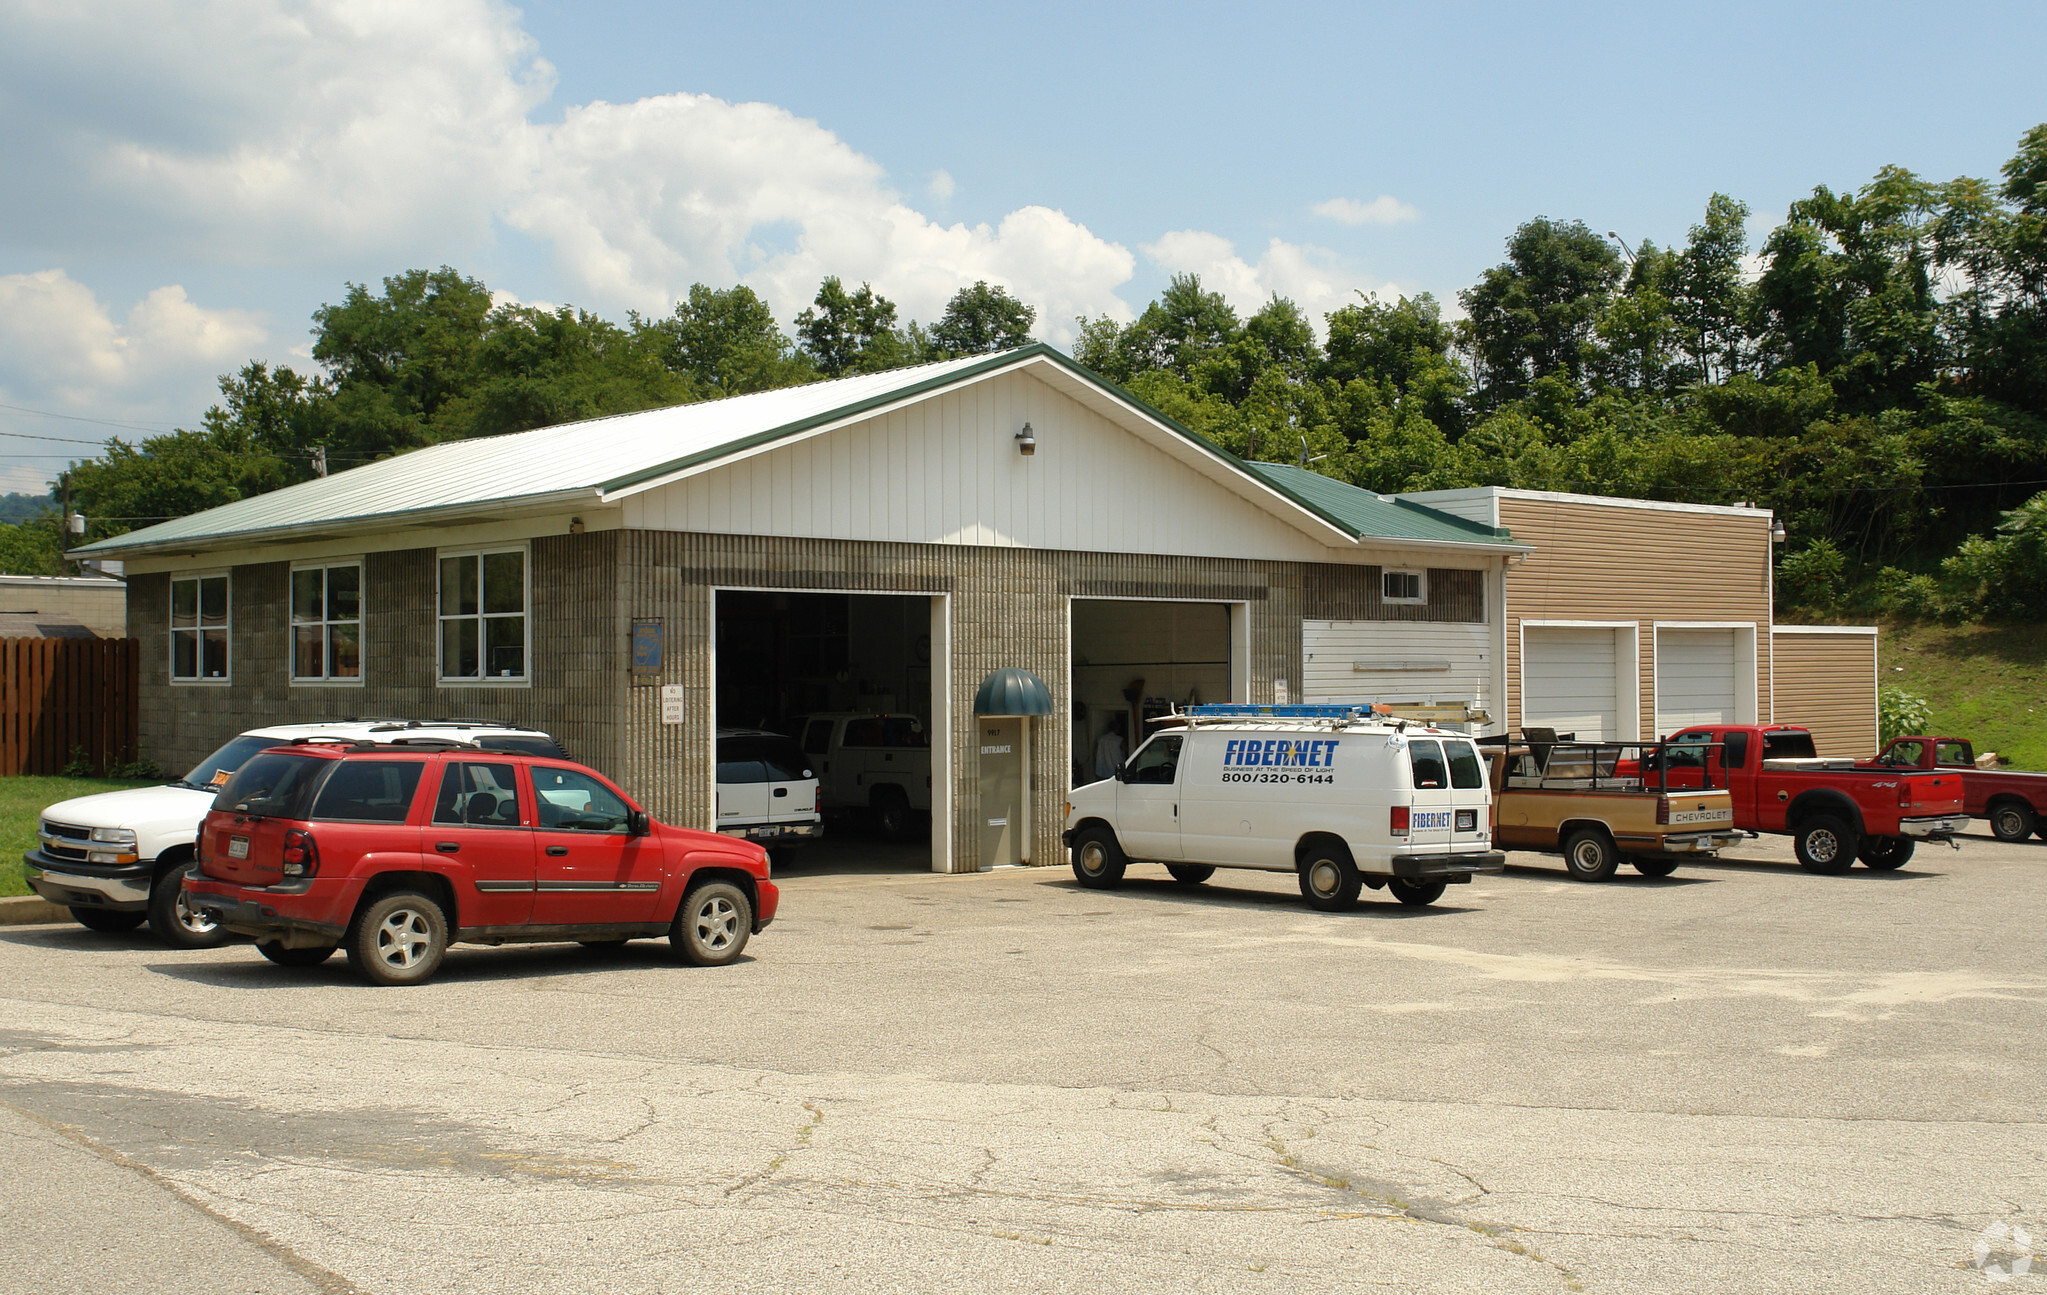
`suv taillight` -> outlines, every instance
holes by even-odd
[[[318,856],[316,842],[310,833],[299,829],[289,829],[285,834],[282,855],[282,872],[289,877],[311,877],[318,872]]]
[[[1408,836],[1410,827],[1410,807],[1403,805],[1396,805],[1391,807],[1390,814],[1390,830],[1392,835],[1401,837]]]

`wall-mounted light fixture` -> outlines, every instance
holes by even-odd
[[[1773,544],[1784,544],[1788,538],[1786,529],[1781,519],[1773,518],[1770,534],[1770,538]]]
[[[569,525],[569,533],[574,534],[580,534],[584,532],[585,526],[582,518],[578,517],[571,517]]]
[[[1016,433],[1014,439],[1021,455],[1028,457],[1034,455],[1037,444],[1031,425],[1027,422],[1020,431]]]

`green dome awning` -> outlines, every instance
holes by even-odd
[[[1019,668],[1003,668],[990,673],[979,686],[974,703],[974,713],[978,716],[1031,716],[1050,715],[1053,709],[1049,690],[1044,682],[1034,674]]]

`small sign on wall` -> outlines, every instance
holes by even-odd
[[[635,677],[657,676],[662,672],[664,661],[664,630],[661,618],[640,618],[632,621],[631,659],[630,674]]]
[[[1274,680],[1274,704],[1281,705],[1290,705],[1290,690],[1289,681],[1283,678]]]
[[[685,686],[672,684],[661,686],[661,722],[666,725],[681,725],[685,719]]]

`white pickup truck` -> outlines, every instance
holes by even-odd
[[[551,735],[485,720],[413,720],[372,718],[279,725],[251,730],[229,740],[175,783],[84,796],[50,805],[42,811],[37,848],[22,857],[26,882],[40,897],[67,908],[79,923],[95,931],[126,932],[147,923],[159,938],[179,948],[210,947],[228,938],[212,919],[188,907],[180,885],[192,863],[194,839],[222,784],[256,752],[302,738],[385,741],[419,738],[472,742],[487,749],[551,756],[564,754]]]
[[[803,716],[798,730],[803,753],[812,760],[818,774],[823,808],[827,811],[869,811],[885,836],[895,840],[907,839],[930,816],[931,794],[929,737],[916,715],[860,712],[832,712]]]

